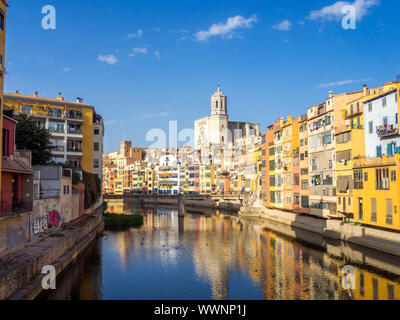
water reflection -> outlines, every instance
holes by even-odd
[[[279,233],[265,229],[265,225],[259,222],[220,214],[208,216],[200,214],[189,214],[179,218],[176,210],[166,209],[140,209],[121,204],[118,207],[125,213],[134,211],[144,215],[144,226],[139,230],[131,229],[124,232],[110,232],[100,239],[90,248],[58,279],[56,292],[40,298],[53,299],[267,299],[307,299],[400,299],[400,282],[398,277],[381,272],[364,265],[354,263],[334,252],[340,247],[331,244],[328,251],[300,241],[295,241]],[[342,268],[350,264],[355,266],[355,290],[343,290],[341,282],[343,277]],[[393,270],[400,270],[400,266],[394,265]],[[398,258],[390,257],[393,261]]]

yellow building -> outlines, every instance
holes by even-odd
[[[118,178],[114,179],[114,194],[117,195],[123,195],[124,193],[123,182],[123,178]]]
[[[354,220],[364,224],[387,228],[391,229],[400,230],[399,205],[400,207],[400,190],[398,180],[400,173],[400,163],[399,154],[392,156],[385,156],[377,158],[364,159],[358,159],[353,161],[354,175]]]
[[[50,131],[51,135],[52,151],[53,162],[58,163],[67,163],[79,170],[83,170],[88,173],[98,174],[101,178],[102,173],[103,153],[103,142],[104,126],[102,118],[96,112],[94,107],[83,103],[82,99],[77,98],[77,102],[65,101],[60,92],[56,98],[52,98],[40,97],[36,91],[33,96],[21,94],[17,91],[13,93],[4,94],[4,108],[7,110],[12,110],[17,117],[21,114],[25,114],[35,121],[38,126],[46,128]]]

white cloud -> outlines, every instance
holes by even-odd
[[[110,54],[108,55],[99,55],[97,59],[99,61],[106,62],[108,64],[112,65],[117,63],[118,61],[118,60],[114,54]]]
[[[131,52],[129,54],[130,57],[133,57],[137,55],[138,54],[148,54],[148,49],[146,48],[133,48]]]
[[[154,54],[157,59],[157,60],[161,60],[160,51],[155,51]]]
[[[282,31],[287,31],[291,28],[292,24],[289,20],[285,20],[280,23],[273,26],[273,30],[274,29]]]
[[[320,20],[325,21],[323,20],[330,21],[339,20],[345,16],[342,12],[342,8],[346,5],[351,5],[355,7],[356,11],[356,17],[359,21],[368,13],[368,9],[379,4],[379,0],[355,0],[353,3],[345,1],[339,1],[329,6],[323,7],[322,9],[318,10],[311,11],[309,17],[310,20]]]
[[[133,33],[128,35],[129,40],[130,39],[135,38],[141,38],[143,34],[143,30],[141,29],[140,29],[136,32],[138,33]]]
[[[321,84],[316,87],[319,88],[325,88],[341,86],[355,83],[362,82],[366,82],[372,80],[370,79],[361,79],[357,80],[349,79],[350,80],[345,80],[337,81],[329,83]]]
[[[247,28],[251,28],[253,23],[257,22],[256,16],[253,16],[247,19],[241,16],[237,16],[233,17],[229,17],[225,23],[214,24],[206,31],[200,31],[195,34],[196,39],[199,41],[207,42],[210,37],[219,36],[223,38],[232,38],[234,34],[233,32],[237,29]]]
[[[64,72],[68,72],[71,71],[71,68],[67,67],[63,69]]]

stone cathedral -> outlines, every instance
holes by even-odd
[[[246,136],[259,135],[259,125],[245,122],[235,122],[229,121],[228,114],[228,105],[227,97],[222,92],[219,86],[217,91],[211,98],[211,115],[195,121],[194,125],[195,137],[195,149],[201,149],[206,148],[212,145],[226,145],[224,146],[234,145],[236,140]]]

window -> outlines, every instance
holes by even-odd
[[[371,112],[372,112],[372,103],[369,103],[368,106],[368,111]]]
[[[97,159],[93,161],[93,167],[95,168],[99,168],[99,159],[98,161]]]
[[[392,171],[391,172],[391,181],[394,182],[396,181],[396,171],[394,170]]]
[[[294,194],[294,203],[295,205],[299,205],[300,203],[300,198],[299,194]]]
[[[385,107],[387,106],[387,103],[386,98],[385,96],[382,100],[382,106]]]
[[[359,190],[363,189],[363,170],[354,170],[354,189]]]
[[[294,185],[297,185],[295,186],[299,185],[299,174],[295,173],[297,174],[294,174]]]
[[[364,174],[364,181],[367,182],[368,180],[368,174],[366,171]]]
[[[386,224],[391,225],[393,224],[393,213],[392,211],[393,207],[392,203],[392,199],[386,199]]]
[[[365,290],[365,280],[364,273],[361,272],[359,276],[360,284],[360,289],[359,287],[360,295],[363,296],[364,296]]]
[[[377,202],[376,198],[372,198],[371,201],[371,222],[377,222]]]
[[[322,137],[322,144],[324,145],[331,144],[332,142],[332,137],[330,133],[327,134]]]
[[[304,190],[308,190],[308,181],[307,180],[303,180],[301,185],[301,189]]]
[[[28,115],[32,114],[31,113],[31,107],[29,106],[23,105],[22,108],[22,112]]]
[[[373,134],[373,121],[370,121],[369,124],[369,134]]]
[[[382,155],[382,146],[377,146],[376,148],[377,152],[375,153],[377,153],[377,157],[381,157]]]
[[[94,128],[94,135],[99,135],[100,134],[100,130],[98,128]]]
[[[100,147],[99,149],[99,143],[94,143],[94,151],[99,151]]]
[[[309,206],[309,200],[308,196],[302,196],[301,199],[301,207],[304,208],[308,208]]]
[[[376,190],[390,190],[389,175],[389,169],[385,168],[387,169],[376,169]]]
[[[10,134],[9,130],[5,129],[3,129],[2,146],[2,155],[8,157],[6,156],[10,156],[9,136]]]

